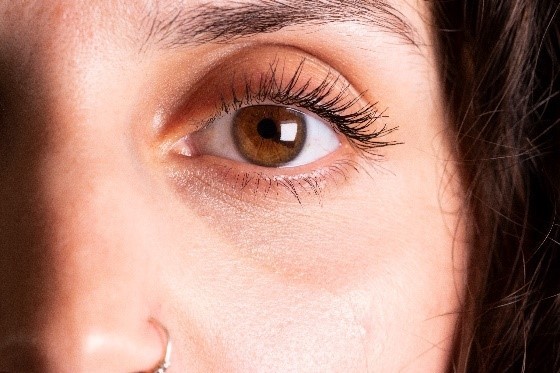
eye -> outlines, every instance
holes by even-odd
[[[204,155],[211,155],[265,167],[294,167],[309,164],[333,152],[341,145],[338,136],[330,126],[313,114],[289,107],[278,105],[255,105],[243,107],[217,118],[210,124],[203,128],[190,134],[179,142],[179,153],[189,156]]]

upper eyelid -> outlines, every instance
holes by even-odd
[[[385,125],[374,131],[372,127],[379,119],[388,118],[384,111],[379,111],[376,107],[377,103],[370,103],[362,100],[364,93],[356,93],[352,86],[342,75],[335,73],[329,68],[318,84],[310,84],[301,71],[307,59],[303,57],[294,73],[284,81],[284,70],[281,69],[280,83],[277,79],[276,74],[278,63],[278,58],[270,64],[269,75],[261,75],[257,91],[251,91],[251,84],[245,83],[245,90],[238,98],[233,88],[233,97],[229,100],[232,104],[222,98],[222,104],[218,111],[236,110],[245,105],[261,102],[262,99],[269,100],[281,105],[294,105],[312,112],[332,124],[337,125],[333,129],[338,132],[353,140],[353,144],[366,155],[377,158],[379,154],[376,149],[380,147],[402,144],[396,141],[385,141],[377,140],[397,130],[397,127],[389,128]],[[299,80],[303,80],[303,84],[298,85]],[[266,93],[261,97],[262,90]]]
[[[297,107],[310,111],[329,123],[335,131],[347,138],[358,153],[367,158],[375,160],[383,157],[378,148],[401,143],[392,139],[385,139],[386,136],[395,131],[398,127],[387,127],[385,120],[387,116],[385,110],[377,110],[377,101],[370,101],[372,94],[358,91],[350,81],[334,67],[311,54],[296,47],[272,44],[245,47],[220,57],[206,69],[205,73],[189,84],[180,84],[186,89],[173,106],[168,109],[167,124],[158,137],[163,140],[160,148],[165,154],[171,145],[189,133],[209,125],[225,112],[238,109],[241,105],[258,104],[266,100],[271,103]],[[300,74],[296,73],[303,65],[305,69]],[[303,86],[308,86],[303,91],[297,92]],[[264,88],[262,81],[268,81]],[[287,95],[286,87],[291,87]]]

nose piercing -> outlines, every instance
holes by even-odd
[[[156,367],[153,371],[153,373],[165,373],[170,366],[170,358],[172,349],[172,345],[171,340],[168,329],[160,322],[154,318],[151,318],[150,321],[153,324],[157,326],[164,331],[165,336],[166,340],[165,350],[161,358]]]

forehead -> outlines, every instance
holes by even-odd
[[[64,0],[54,0],[50,1],[34,0],[23,2],[7,1],[0,2],[0,17],[2,21],[0,25],[0,35],[13,35],[13,39],[22,42],[26,39],[43,40],[64,37],[68,43],[75,37],[85,38],[97,36],[105,36],[112,32],[125,30],[137,23],[142,14],[156,4],[148,1],[138,2],[134,1],[126,2],[115,0],[102,1]]]

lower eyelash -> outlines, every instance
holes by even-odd
[[[348,159],[340,159],[331,164],[306,173],[294,175],[280,175],[270,176],[263,172],[251,171],[239,171],[233,166],[211,162],[196,170],[190,169],[187,173],[173,172],[172,177],[177,180],[179,186],[183,185],[192,188],[193,181],[201,183],[210,190],[233,197],[237,200],[263,200],[263,195],[266,200],[275,199],[283,202],[286,198],[294,198],[301,205],[309,199],[318,200],[321,205],[326,192],[337,190],[339,186],[348,181],[352,172],[370,174],[358,162]]]
[[[234,172],[236,182],[231,185],[232,190],[240,191],[249,193],[253,195],[263,195],[268,198],[281,197],[281,194],[286,193],[296,199],[300,205],[306,197],[312,197],[317,198],[322,202],[323,195],[326,191],[328,186],[338,186],[347,180],[351,171],[358,172],[359,167],[356,162],[348,160],[340,160],[330,165],[311,172],[306,174],[291,176],[281,175],[272,177],[262,173],[233,171],[232,167],[221,171],[226,174]]]
[[[260,75],[256,83],[245,77],[245,83],[240,94],[233,83],[231,88],[232,98],[226,99],[223,95],[217,112],[226,114],[236,111],[245,106],[270,102],[281,105],[298,107],[308,110],[333,125],[333,130],[347,137],[352,145],[359,150],[365,157],[378,159],[382,157],[376,149],[402,143],[394,141],[383,141],[381,138],[397,130],[398,127],[388,128],[386,124],[382,124],[378,129],[373,130],[378,124],[378,120],[388,118],[385,110],[380,112],[376,107],[377,103],[371,104],[360,104],[365,92],[357,96],[350,93],[351,89],[349,83],[344,83],[341,88],[342,77],[329,72],[318,85],[312,85],[311,79],[306,80],[301,77],[307,59],[303,58],[293,75],[288,80],[284,76],[284,69],[279,68],[278,58],[270,64],[268,73]]]

